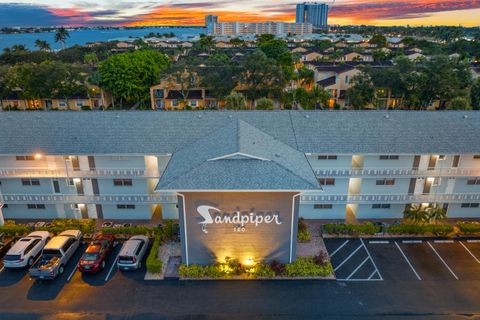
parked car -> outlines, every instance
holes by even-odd
[[[118,258],[117,265],[119,269],[130,270],[140,269],[142,265],[141,262],[146,252],[148,247],[149,241],[148,237],[143,235],[135,235],[125,242],[122,247]]]
[[[52,238],[45,246],[40,257],[32,266],[29,271],[32,278],[41,279],[53,279],[64,272],[64,268],[79,246],[82,236],[81,230],[67,230]]]
[[[12,245],[13,243],[13,238],[6,237],[2,234],[0,234],[0,258],[1,258],[5,255]]]
[[[27,236],[20,239],[10,248],[4,258],[3,263],[6,268],[19,268],[30,267],[40,255],[42,250],[50,238],[51,236],[49,232],[45,231],[34,231]]]
[[[105,268],[106,261],[105,261],[111,252],[114,246],[115,239],[113,235],[106,235],[100,234],[95,236],[83,255],[78,264],[78,270],[84,273],[94,273],[99,271]]]

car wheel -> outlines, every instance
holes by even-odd
[[[59,274],[63,274],[64,270],[64,266],[62,264],[59,268]]]
[[[34,262],[33,257],[30,257],[28,261],[28,265],[29,267],[33,265]]]
[[[101,265],[101,269],[104,269],[105,267],[105,261],[102,261]]]

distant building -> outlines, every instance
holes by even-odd
[[[205,18],[205,26],[207,29],[207,33],[212,35],[214,27],[218,22],[218,16],[216,15],[206,15]]]
[[[225,22],[223,23],[215,23],[211,34],[222,35],[254,34],[273,34],[277,35],[286,34],[293,34],[297,35],[310,34],[314,31],[311,23],[296,23],[274,22],[254,22],[250,23],[238,22]]]
[[[296,23],[308,23],[312,24],[314,28],[325,29],[328,27],[328,5],[325,3],[309,2],[305,2],[300,4],[297,4],[296,9]]]

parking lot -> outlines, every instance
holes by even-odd
[[[364,239],[360,238],[344,239],[324,239],[338,281],[380,281],[384,280],[413,281],[439,281],[480,280],[480,240],[462,240],[408,239]]]
[[[105,268],[97,273],[93,274],[84,274],[77,270],[77,265],[81,257],[87,246],[86,244],[82,244],[77,250],[72,258],[66,265],[64,273],[53,280],[38,280],[30,279],[28,269],[11,269],[3,268],[3,263],[0,259],[0,288],[14,288],[20,290],[26,290],[26,295],[27,299],[40,301],[53,300],[58,296],[60,292],[69,286],[76,287],[78,286],[83,287],[99,287],[104,286],[111,282],[116,282],[121,283],[125,281],[143,281],[146,271],[145,263],[146,255],[143,259],[141,269],[133,271],[119,271],[116,265],[116,261],[121,247],[121,243],[117,243],[107,258]]]

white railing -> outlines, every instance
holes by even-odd
[[[358,204],[381,203],[433,203],[437,202],[454,203],[476,202],[480,202],[480,194],[476,193],[460,193],[456,194],[415,194],[411,195],[403,194],[389,194],[381,195],[377,194],[373,195],[307,195],[300,196],[303,203],[347,203]]]
[[[29,194],[31,195],[23,194],[2,194],[1,196],[0,202],[10,204],[23,204],[36,203],[47,204],[70,203],[97,204],[146,204],[169,203],[177,203],[177,197],[174,195],[161,195],[157,194],[139,195],[55,195],[47,194],[43,195]]]
[[[20,177],[51,178],[91,178],[114,177],[160,178],[161,172],[153,170],[139,169],[141,168],[123,169],[118,168],[112,169],[102,169],[80,170],[76,170],[61,168],[56,169],[40,168],[0,168],[0,177],[15,177],[22,178]]]
[[[326,168],[324,169],[315,169],[314,171],[317,177],[329,177],[372,176],[376,177],[379,176],[393,176],[391,177],[400,176],[423,177],[434,177],[438,176],[453,177],[457,177],[480,176],[480,168],[436,168],[431,170],[425,169],[399,168],[365,168],[361,169],[343,168]]]

